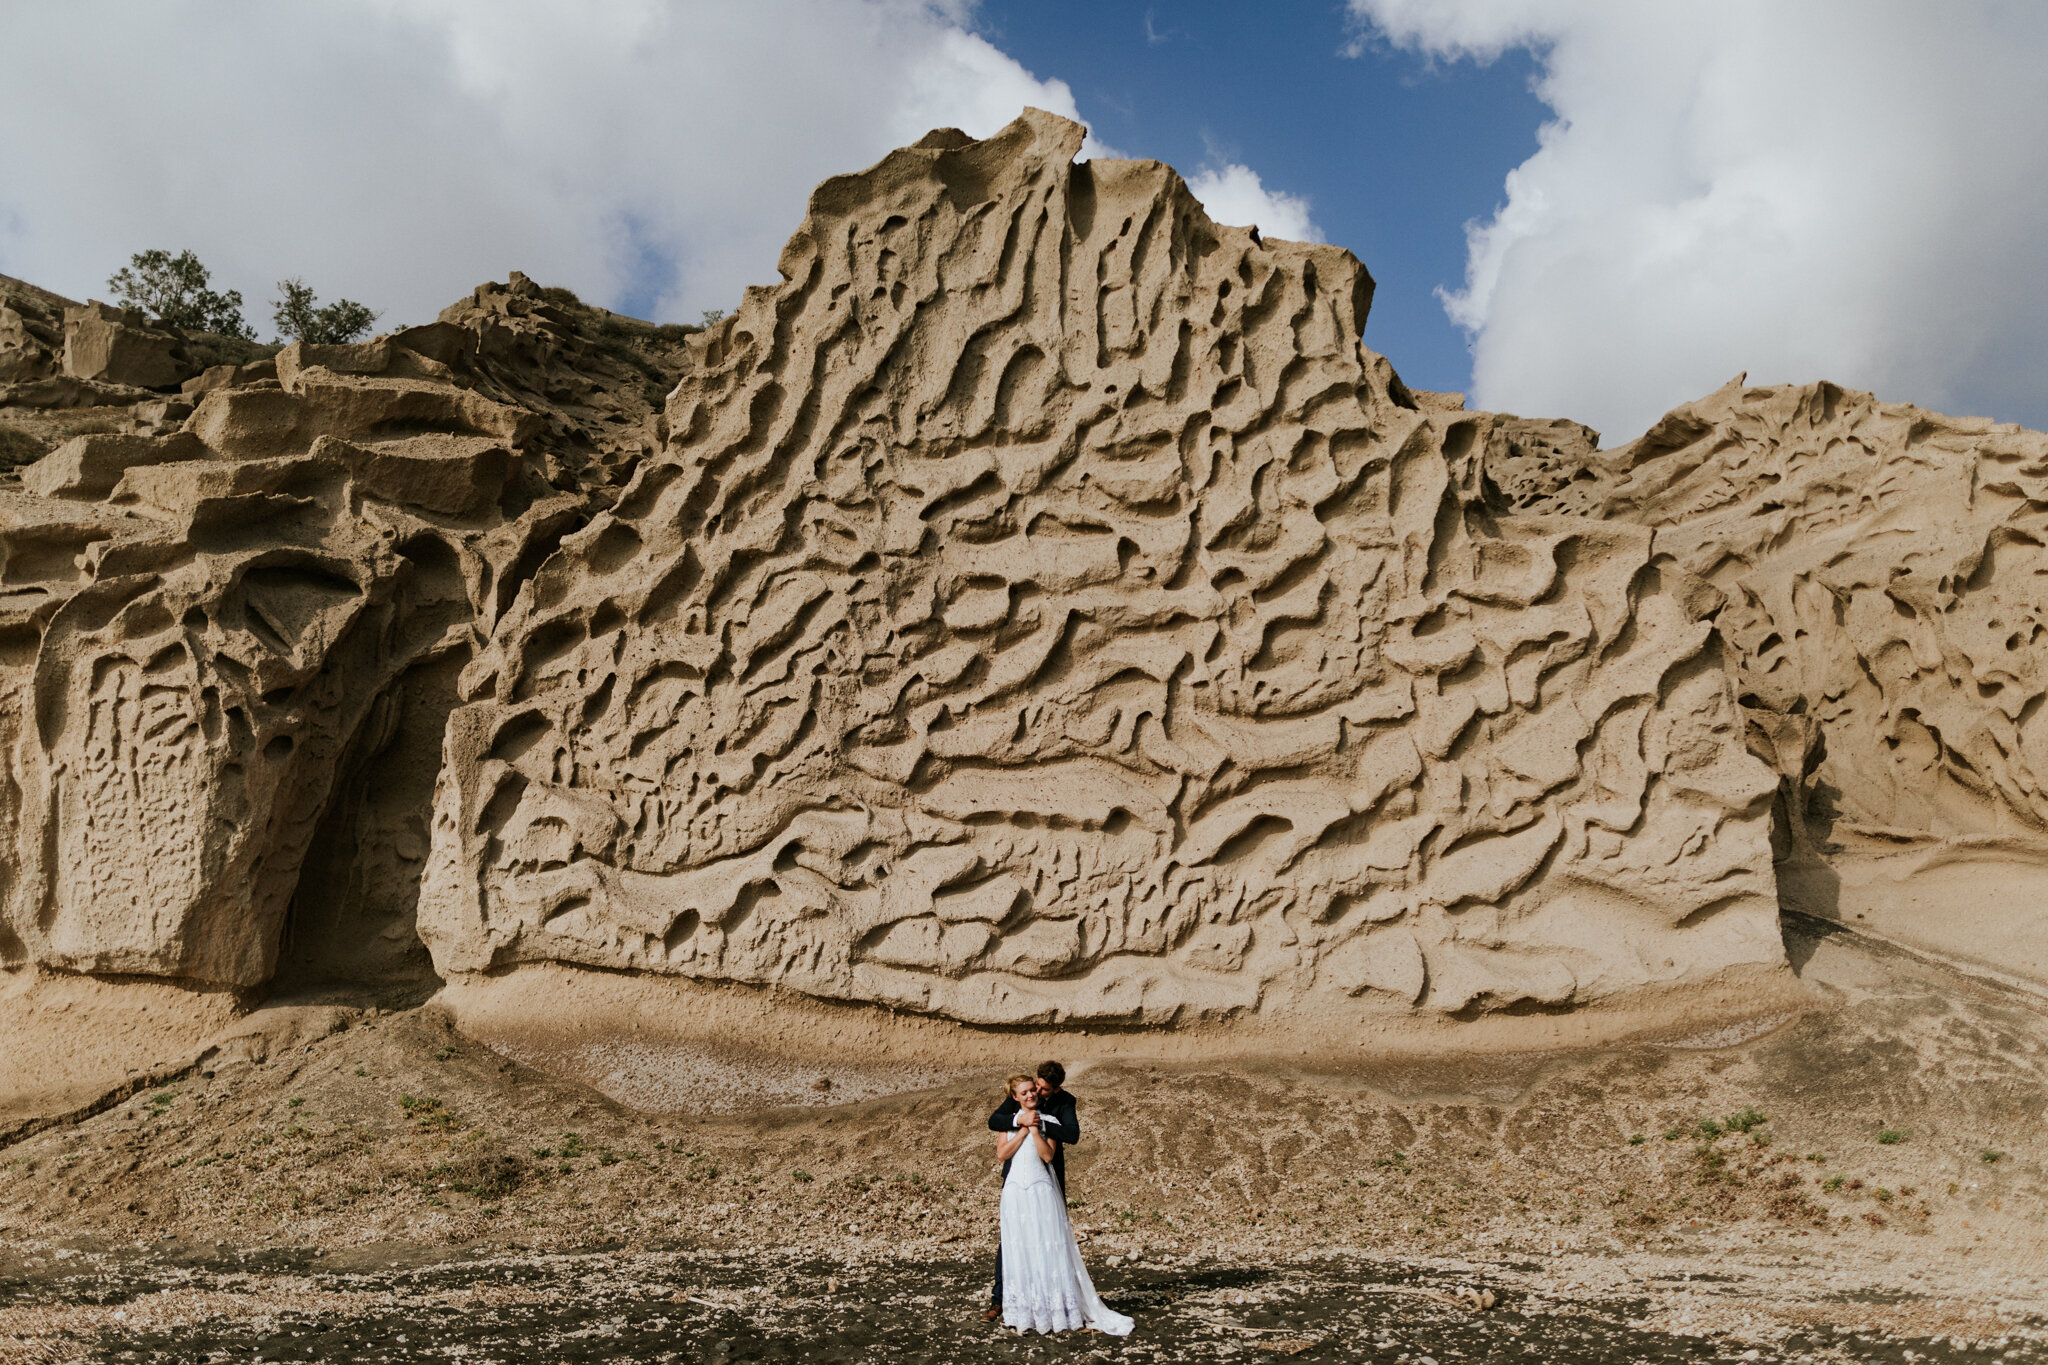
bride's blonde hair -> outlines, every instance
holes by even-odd
[[[1026,1074],[1020,1073],[1011,1075],[1005,1082],[1004,1091],[1006,1099],[1016,1098],[1014,1093],[1018,1082],[1030,1082],[1035,1084],[1036,1077]]]

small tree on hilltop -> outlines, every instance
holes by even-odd
[[[253,341],[256,335],[241,314],[243,303],[240,291],[215,292],[209,288],[210,272],[190,249],[174,255],[164,250],[148,250],[132,255],[130,264],[108,277],[108,286],[123,305],[144,310],[173,326]]]
[[[361,303],[343,298],[325,306],[316,306],[316,294],[297,277],[277,283],[282,297],[274,301],[274,318],[279,335],[292,340],[317,344],[336,344],[356,341],[366,335],[380,314]]]

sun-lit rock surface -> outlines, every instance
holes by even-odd
[[[0,796],[9,841],[0,864],[0,959],[88,972],[146,974],[250,988],[270,980],[287,952],[311,975],[370,976],[425,967],[412,922],[441,733],[459,669],[523,576],[603,501],[607,478],[641,456],[657,421],[640,371],[577,339],[592,310],[557,307],[519,280],[482,289],[439,322],[358,346],[290,346],[273,360],[206,371],[177,396],[109,409],[0,490],[0,719],[7,763]],[[524,386],[541,368],[576,399],[553,406]],[[67,307],[67,320],[125,327],[113,310]]]
[[[1359,338],[1372,283],[1349,253],[1214,226],[1169,167],[1147,162],[1073,163],[1080,127],[1033,113],[986,142],[944,132],[819,189],[771,287],[690,345],[693,363],[668,402],[669,440],[618,500],[541,567],[463,677],[470,701],[450,720],[420,929],[444,974],[541,959],[767,984],[994,1023],[1100,1018],[1155,1022],[1353,996],[1360,1011],[1555,1006],[1780,960],[1768,842],[1770,774],[1749,755],[1697,586],[1651,570],[1648,530],[1575,518],[1493,517],[1480,502],[1480,460],[1496,419],[1418,403]]]
[[[1466,411],[1461,395],[1414,393],[1360,339],[1372,281],[1347,252],[1216,226],[1164,165],[1075,161],[1080,129],[1035,111],[985,142],[945,130],[818,190],[771,286],[708,331],[633,323],[523,279],[481,287],[432,323],[356,345],[263,349],[186,336],[174,374],[81,364],[94,329],[163,330],[0,277],[0,451],[24,466],[0,487],[0,798],[12,836],[0,864],[0,962],[251,987],[276,978],[422,981],[540,962],[763,986],[983,1023],[1178,1022],[1249,1014],[1369,1019],[1563,1009],[1777,972],[1782,901],[2020,977],[2048,981],[2048,804],[2038,776],[2048,437],[1836,389],[1729,385],[1613,451],[1578,423]]]
[[[1789,903],[2044,981],[2048,974],[2048,818],[2048,740],[2042,646],[2048,624],[2048,435],[1980,419],[1954,418],[1829,385],[1749,387],[1741,379],[1668,415],[1637,441],[1613,451],[1554,458],[1501,450],[1490,468],[1516,508],[1570,513],[1655,527],[1657,558],[1714,585],[1724,602],[1715,611],[1754,750],[1778,772],[1781,873]]]

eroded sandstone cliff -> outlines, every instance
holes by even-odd
[[[0,863],[0,959],[78,971],[159,975],[248,988],[270,980],[288,950],[311,975],[371,976],[426,968],[412,921],[442,727],[460,666],[530,572],[659,438],[647,355],[605,339],[587,345],[568,313],[516,279],[450,308],[441,321],[358,346],[289,346],[273,359],[206,370],[173,393],[102,414],[0,489],[0,719],[8,763],[0,797],[11,841]],[[104,310],[65,307],[67,357],[82,327],[114,327]],[[51,395],[28,379],[12,395],[47,422]]]
[[[1360,337],[1373,285],[1348,253],[1213,224],[1171,169],[1151,162],[1076,162],[1079,127],[1035,111],[987,141],[945,131],[818,189],[773,285],[688,339],[598,313],[516,277],[394,337],[214,368],[147,396],[59,372],[60,329],[134,322],[26,295],[0,331],[17,382],[0,397],[53,438],[82,402],[123,420],[72,437],[0,491],[0,716],[14,844],[0,864],[0,960],[254,986],[276,975],[442,978],[543,962],[764,986],[989,1024],[1555,1010],[1777,969],[1779,892],[1818,914],[1942,915],[1985,884],[2032,895],[2047,812],[2035,773],[2046,437],[1883,404],[1830,387],[1721,390],[1612,452],[1581,426],[1464,411],[1453,396],[1412,394]]]
[[[1610,452],[1571,442],[1539,452],[1496,444],[1490,460],[1498,504],[1655,528],[1657,558],[1713,585],[1723,600],[1714,610],[1754,750],[1779,774],[1778,856],[1788,903],[1832,917],[1859,918],[1910,942],[2048,981],[2048,917],[2037,911],[2048,886],[2048,721],[2042,718],[2042,641],[2048,617],[2048,436],[1981,419],[1953,418],[1827,384],[1750,387],[1741,379],[1672,412],[1636,441]]]
[[[1651,568],[1648,531],[1578,519],[1493,518],[1479,502],[1479,458],[1494,418],[1420,409],[1360,336],[1372,283],[1349,254],[1212,225],[1170,168],[1147,162],[1074,163],[1079,127],[1034,113],[985,143],[943,133],[819,189],[781,264],[785,279],[691,344],[692,363],[668,404],[670,439],[617,501],[544,564],[463,676],[468,702],[451,716],[420,927],[443,973],[545,959],[766,984],[997,1023],[1100,1018],[1160,1022],[1336,995],[1373,1009],[1554,1006],[1779,958],[1767,836],[1770,775],[1750,756],[1699,597]]]

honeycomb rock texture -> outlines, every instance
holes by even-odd
[[[95,410],[86,427],[0,489],[0,829],[0,966],[160,976],[249,988],[286,975],[385,978],[429,969],[413,923],[443,732],[458,676],[531,570],[617,490],[612,484],[658,440],[659,419],[640,371],[661,349],[598,336],[609,323],[519,279],[483,288],[436,323],[356,346],[290,346],[272,360],[218,367],[187,381],[184,397]],[[556,402],[526,385],[540,367],[565,397]],[[19,404],[43,413],[51,396],[38,391]]]
[[[1649,526],[1503,508],[1487,459],[1540,451],[1533,502],[1591,433],[1420,402],[1361,340],[1372,282],[1349,253],[1213,225],[1170,168],[1137,160],[1074,164],[1083,130],[1036,110],[985,142],[946,131],[818,188],[773,287],[751,290],[736,314],[694,338],[662,434],[610,507],[569,536],[476,631],[446,730],[417,926],[443,976],[541,960],[757,984],[994,1024],[1103,1020],[1158,1024],[1313,1006],[1361,1014],[1555,1008],[1782,963],[1770,842],[1774,774],[1749,753],[1704,583],[1660,557]],[[405,579],[333,570],[296,595],[293,670],[352,648],[385,673],[392,650],[353,642]],[[74,651],[73,677],[148,694],[154,644],[106,669],[102,646]],[[95,738],[79,680],[40,735],[84,754]],[[500,413],[455,404],[431,417],[512,441]],[[397,379],[349,411],[420,413]],[[135,608],[77,610],[104,638]],[[183,598],[149,619],[177,631]]]
[[[1715,610],[1753,748],[1779,775],[1778,851],[1794,902],[1830,913],[1849,900],[1898,901],[1913,883],[1923,888],[1915,918],[1964,921],[1997,907],[2019,916],[1937,944],[2011,966],[2015,933],[2040,939],[2039,899],[2048,884],[2048,719],[2043,717],[2043,640],[2048,628],[2048,435],[1978,419],[1952,418],[1830,385],[1750,387],[1741,380],[1672,412],[1638,440],[1613,452],[1495,449],[1490,473],[1501,498],[1518,506],[1655,527],[1657,562],[1712,584],[1725,601]],[[2024,965],[2038,977],[2048,971],[2046,957]],[[1910,922],[1885,927],[1919,940]]]

